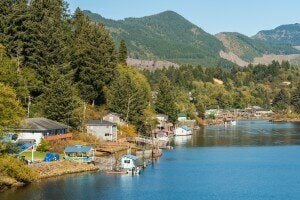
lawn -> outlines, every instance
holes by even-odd
[[[43,161],[45,157],[46,153],[47,152],[42,152],[36,151],[34,152],[33,153],[35,162],[36,161]],[[23,152],[23,153],[19,155],[21,156],[25,156],[26,161],[27,160],[31,160],[31,156],[32,156],[31,152]]]

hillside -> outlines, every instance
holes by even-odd
[[[222,42],[226,49],[226,52],[231,52],[236,55],[240,58],[247,62],[252,62],[254,58],[259,57],[270,54],[282,55],[295,54],[300,52],[289,45],[285,44],[272,44],[265,41],[248,37],[239,33],[233,32],[224,32],[216,35],[217,38]]]
[[[225,50],[224,47],[220,41],[212,35],[207,33],[178,14],[172,11],[168,11],[154,15],[140,18],[127,18],[123,20],[111,20],[103,18],[102,16],[88,11],[83,11],[94,21],[104,23],[110,31],[112,35],[117,42],[122,38],[126,40],[129,50],[129,56],[136,59],[161,60],[166,60],[177,63],[191,63],[207,65],[215,65],[221,62],[229,64],[228,62],[220,58],[219,53],[221,50]]]
[[[274,44],[281,44],[279,43],[289,44],[293,46],[300,46],[300,24],[298,23],[293,24],[283,25],[271,30],[266,30],[258,32],[253,38],[259,39],[265,41],[267,41]]]

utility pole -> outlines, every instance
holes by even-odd
[[[86,102],[84,102],[83,109],[83,114],[82,127],[82,131],[84,131],[84,126],[86,115]]]
[[[30,116],[30,110],[31,102],[31,98],[32,97],[28,96],[28,101],[27,114],[27,118],[31,117]]]

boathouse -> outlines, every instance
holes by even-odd
[[[67,139],[72,138],[72,134],[68,132],[68,126],[64,124],[48,119],[44,118],[43,118],[26,118],[24,122],[20,127],[14,130],[14,132],[18,134],[18,136],[17,141],[21,142],[22,141],[26,141],[30,140],[34,142],[37,145],[39,145],[42,139],[48,140],[49,141],[54,140]]]
[[[126,170],[132,170],[132,169],[137,167],[138,161],[138,157],[135,156],[130,154],[125,154],[127,155],[123,155],[121,158],[121,167]]]
[[[87,133],[94,135],[106,141],[116,141],[117,139],[117,124],[104,120],[90,120],[87,124]]]
[[[64,153],[64,158],[71,161],[83,163],[89,163],[94,161],[94,148],[91,146],[76,145],[74,146],[69,146],[65,148]]]

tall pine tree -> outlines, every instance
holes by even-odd
[[[126,65],[126,61],[127,57],[128,56],[126,43],[124,39],[123,38],[120,42],[119,48],[118,51],[118,62],[121,64]]]
[[[75,120],[75,112],[79,105],[79,100],[76,96],[76,91],[71,82],[69,77],[66,75],[62,75],[56,67],[52,67],[50,71],[49,84],[46,85],[45,91],[41,98],[41,108],[42,106],[44,116],[50,119],[58,121],[73,126],[76,124]]]
[[[82,12],[79,7],[75,12],[72,22],[74,29],[74,39],[73,54],[71,62],[72,67],[75,71],[75,80],[78,84],[79,94],[81,98],[88,102],[95,102],[99,104],[104,102],[104,98],[103,87],[109,84],[115,76],[116,60],[114,41],[110,36],[108,31],[105,28],[103,24],[96,24],[91,22]]]
[[[178,110],[177,110],[175,102],[176,102],[176,97],[173,86],[171,84],[170,80],[165,76],[163,76],[160,81],[157,93],[157,97],[155,103],[155,110],[159,113],[168,115],[170,120],[175,123]]]

